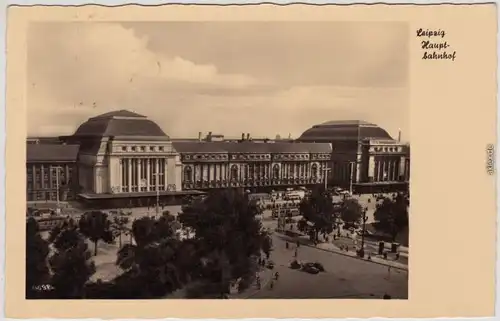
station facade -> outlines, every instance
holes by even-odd
[[[213,139],[211,134],[205,139],[172,139],[155,123],[145,116],[124,110],[119,110],[94,117],[81,124],[73,135],[58,138],[56,142],[45,143],[38,139],[29,139],[27,143],[27,200],[40,200],[44,198],[77,199],[90,207],[108,208],[144,206],[153,206],[159,202],[163,204],[178,204],[184,198],[203,194],[213,189],[234,187],[258,192],[324,184],[326,179],[337,185],[344,185],[354,175],[352,182],[356,186],[384,184],[394,189],[394,182],[407,183],[409,176],[409,147],[394,140],[382,129],[376,127],[380,135],[365,136],[355,141],[350,137],[342,141],[338,133],[339,129],[361,125],[365,128],[376,125],[365,123],[350,124],[332,122],[321,125],[319,132],[316,126],[307,131],[297,140],[253,140],[248,133],[239,139]],[[54,187],[64,185],[65,193],[54,195]],[[65,173],[53,174],[56,167]]]
[[[393,139],[386,131],[375,124],[357,120],[347,121],[331,121],[316,125],[305,131],[297,140],[303,142],[320,142],[332,144],[332,153],[330,168],[329,184],[351,189],[355,192],[360,193],[403,191],[408,189],[410,176],[410,144],[400,142],[400,137]]]

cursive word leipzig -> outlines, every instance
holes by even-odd
[[[452,47],[445,39],[446,31],[441,29],[425,29],[421,28],[416,30],[416,35],[420,40],[420,46],[422,50],[424,50],[422,58],[424,60],[449,60],[454,61],[456,58],[456,51],[448,50]]]

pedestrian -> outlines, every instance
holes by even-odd
[[[279,272],[276,272],[275,275],[275,279],[278,280],[279,276]]]
[[[297,258],[298,254],[298,249],[296,248],[295,250],[294,257]]]
[[[346,253],[347,252],[349,251],[349,247],[347,245],[345,248]]]
[[[384,251],[383,256],[384,259],[387,260],[387,252]]]
[[[286,249],[289,249],[289,244],[287,240],[286,245]]]
[[[300,247],[300,242],[297,240],[296,244],[297,248]]]
[[[396,254],[395,260],[399,260],[400,254],[398,251]]]
[[[391,270],[391,266],[388,266],[388,279],[390,279]]]
[[[271,280],[269,285],[271,290],[273,289],[274,285],[274,281],[272,280]]]

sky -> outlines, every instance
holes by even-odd
[[[375,123],[387,130],[394,138],[401,129],[403,139],[409,140],[409,60],[408,49],[409,35],[407,23],[397,22],[236,22],[113,22],[105,23],[73,22],[37,22],[30,25],[28,39],[27,105],[28,111],[28,134],[41,136],[72,134],[80,124],[89,118],[109,111],[125,109],[147,116],[157,122],[170,137],[197,137],[198,132],[210,132],[237,137],[248,132],[254,137],[298,136],[312,125],[332,120],[362,120]]]

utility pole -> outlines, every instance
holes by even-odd
[[[56,209],[56,213],[59,214],[60,214],[60,204],[59,185],[59,170],[63,168],[60,166],[51,166],[51,169],[54,169],[56,174],[56,203],[57,201]]]
[[[360,256],[363,257],[364,257],[364,241],[366,230],[366,222],[368,218],[367,214],[366,216],[367,208],[365,207],[362,214],[363,215],[362,220],[362,228],[361,243]]]

